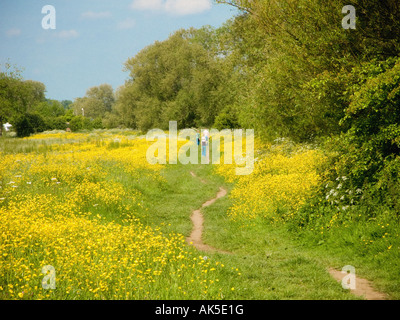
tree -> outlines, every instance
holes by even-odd
[[[162,42],[156,42],[152,45],[147,47],[125,63],[125,70],[130,72],[130,78],[123,87],[118,90],[118,99],[116,108],[127,124],[135,124],[140,130],[147,130],[153,127],[168,128],[169,120],[176,120],[180,128],[202,125],[212,125],[224,102],[219,95],[223,76],[218,59],[213,53],[214,48],[211,52],[207,50],[212,47],[208,34],[213,32],[209,29],[203,29],[199,31],[191,29],[189,30],[180,30],[173,34],[166,40]]]
[[[53,118],[62,116],[65,114],[65,110],[63,106],[59,101],[55,100],[46,100],[46,101],[36,104],[32,109],[32,111],[37,113],[41,115],[45,118]]]
[[[13,121],[16,132],[18,137],[26,137],[34,133],[42,132],[46,130],[46,125],[44,120],[39,114],[31,113],[27,113],[22,115],[18,115]]]
[[[28,89],[28,95],[27,99],[28,105],[27,107],[29,111],[33,111],[32,110],[37,103],[43,102],[46,100],[45,95],[46,88],[44,84],[40,82],[31,80],[28,80],[24,81],[24,85],[26,85]]]
[[[2,134],[3,123],[19,115],[25,114],[29,108],[42,99],[42,94],[44,91],[44,86],[38,82],[23,81],[20,70],[16,67],[12,67],[8,62],[4,66],[4,71],[0,72],[0,137]]]
[[[312,1],[304,0],[282,1],[221,0],[217,2],[233,5],[241,10],[244,14],[236,18],[230,29],[234,31],[230,37],[225,32],[227,58],[233,61],[233,73],[245,76],[245,82],[238,81],[237,102],[240,125],[251,126],[272,139],[284,135],[298,141],[311,140],[320,136],[327,136],[345,131],[349,128],[339,126],[339,120],[345,116],[344,111],[349,103],[345,91],[352,86],[351,79],[345,79],[340,76],[364,62],[376,59],[383,61],[400,53],[400,13],[398,1],[392,0],[377,1],[363,0],[355,0],[350,3],[357,8],[357,30],[344,30],[341,24],[343,18],[342,9],[349,2],[342,0],[325,1],[321,0]],[[234,43],[230,38],[236,38]],[[339,81],[349,81],[344,84]]]
[[[70,108],[70,107],[73,103],[72,101],[68,100],[62,100],[61,103],[64,108],[65,110],[66,108],[66,110]]]
[[[93,87],[87,90],[85,97],[76,99],[72,106],[73,109],[76,115],[83,115],[86,117],[94,119],[97,118],[103,118],[107,112],[111,112],[115,99],[113,89],[109,84],[103,84],[97,87]]]

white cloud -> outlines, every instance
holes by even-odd
[[[134,0],[130,7],[133,9],[142,10],[159,11],[163,11],[171,14],[180,15],[188,15],[200,13],[211,9],[212,5],[211,0]]]
[[[63,39],[67,39],[76,38],[80,35],[79,34],[76,30],[66,30],[58,32],[54,35],[58,38]]]
[[[14,28],[10,29],[6,31],[6,35],[9,37],[15,37],[20,35],[21,34],[21,30],[17,28]]]
[[[154,10],[152,11],[158,10],[162,10],[164,6],[164,1],[162,0],[134,0],[131,6],[132,9],[145,10]]]
[[[122,21],[118,23],[117,28],[120,29],[131,29],[135,27],[136,23],[134,19],[129,18],[127,19]]]
[[[111,13],[109,11],[103,12],[97,12],[90,11],[82,13],[81,17],[83,18],[90,19],[102,19],[111,17]]]
[[[212,5],[210,0],[166,0],[165,4],[165,8],[167,12],[179,15],[189,15],[203,12],[211,9]]]

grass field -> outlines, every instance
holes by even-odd
[[[0,139],[0,299],[304,299],[362,299],[353,295],[329,275],[327,268],[354,265],[361,275],[373,281],[374,285],[394,299],[400,299],[400,278],[398,225],[379,225],[379,238],[365,246],[365,241],[377,224],[349,222],[346,228],[339,227],[328,230],[295,227],[302,218],[300,208],[320,181],[312,166],[323,160],[323,156],[313,149],[303,149],[294,157],[286,157],[278,147],[267,160],[259,162],[252,176],[239,178],[232,176],[232,166],[192,165],[150,165],[145,157],[149,142],[130,131],[100,131],[92,133],[72,134],[55,133],[38,135],[27,139]],[[231,193],[203,211],[205,218],[204,242],[232,254],[200,252],[185,242],[192,229],[190,214],[214,196],[221,185]],[[42,289],[42,268],[48,265],[55,267],[56,290]]]

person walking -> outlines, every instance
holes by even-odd
[[[197,145],[200,146],[200,134],[198,130],[196,136],[197,141]]]
[[[209,132],[206,128],[203,132],[202,143],[202,157],[206,158],[205,159],[205,164],[209,164]]]

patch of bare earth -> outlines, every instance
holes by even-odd
[[[355,283],[355,289],[350,291],[355,295],[360,296],[367,300],[387,300],[388,298],[385,294],[377,291],[373,288],[371,284],[368,280],[357,277],[356,276]],[[332,268],[331,269],[330,267],[329,272],[333,278],[334,278],[339,282],[341,283],[346,274],[342,272]]]
[[[211,205],[216,201],[221,198],[227,195],[227,190],[221,187],[215,198],[211,199],[204,203],[203,203],[202,207],[194,211],[193,212],[191,218],[193,225],[193,229],[191,234],[186,240],[188,244],[192,245],[199,250],[209,252],[230,253],[229,252],[217,249],[204,243],[203,242],[202,238],[204,226],[204,217],[201,211],[202,208],[207,207]],[[195,173],[191,172],[192,177],[197,177]],[[200,181],[205,184],[207,182],[202,179]]]

